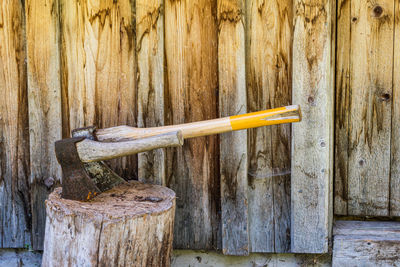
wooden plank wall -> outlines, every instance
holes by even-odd
[[[44,233],[45,217],[45,211],[44,202],[48,195],[56,186],[60,185],[61,170],[55,156],[53,143],[62,137],[61,112],[60,54],[58,0],[50,1],[45,5],[43,1],[25,1],[27,52],[27,68],[29,108],[30,162],[30,177],[32,217],[32,244],[35,249],[42,249]]]
[[[193,1],[187,0],[181,1],[165,0],[165,39],[166,77],[165,95],[166,109],[166,124],[174,124],[216,118],[218,110],[217,100],[218,84],[216,7],[216,1]],[[220,247],[220,213],[220,202],[218,156],[218,144],[216,136],[211,136],[186,140],[183,148],[169,149],[167,159],[167,185],[175,191],[177,195],[174,243],[175,248],[214,249]]]
[[[61,180],[60,170],[54,157],[53,144],[55,140],[68,136],[73,128],[95,125],[100,128],[122,124],[145,127],[205,120],[291,104],[293,83],[295,102],[304,106],[307,119],[295,132],[294,140],[301,146],[291,148],[291,125],[285,125],[187,140],[182,148],[159,150],[110,162],[113,168],[124,177],[170,186],[178,194],[174,239],[174,248],[207,249],[221,249],[225,254],[246,255],[250,252],[326,252],[329,227],[330,162],[331,140],[330,80],[333,21],[332,0],[316,5],[304,1],[186,0],[179,1],[169,0],[96,0],[92,1],[38,0],[2,1],[0,12],[0,139],[0,225],[1,247],[21,247],[32,244],[35,249],[42,249],[44,218],[43,200]],[[295,185],[291,184],[291,164],[295,165]],[[306,199],[300,191],[309,190],[314,198]],[[305,51],[303,47],[312,47],[316,43],[318,49]],[[308,173],[316,177],[310,184]],[[310,34],[310,26],[319,28]],[[296,68],[296,78],[292,80],[292,73]],[[318,214],[309,208],[318,207]],[[325,120],[325,124],[317,124],[318,120]],[[307,147],[310,142],[318,147]],[[305,234],[307,229],[315,234]]]
[[[32,215],[30,207],[31,203],[29,185],[30,160],[29,147],[28,115],[27,80],[25,58],[26,58],[25,41],[24,11],[22,3],[18,0],[1,1],[0,8],[0,104],[0,247],[23,247],[27,244],[31,244],[31,223]]]
[[[249,255],[248,198],[247,171],[248,167],[247,158],[247,131],[239,131],[222,134],[220,137],[220,165],[221,189],[222,231],[222,248],[224,254],[233,255]],[[246,113],[247,109],[246,93],[245,64],[245,3],[241,0],[232,1],[218,0],[218,53],[219,87],[219,113],[220,117]]]
[[[380,216],[399,216],[400,203],[399,186],[399,139],[398,135],[399,93],[398,55],[399,41],[399,18],[398,1],[383,0],[368,2],[351,0],[353,1],[339,1],[337,9],[338,15],[336,85],[336,138],[335,214],[339,215]]]
[[[129,125],[136,125],[136,71],[135,6],[133,0],[125,0],[115,1],[111,0],[79,1],[61,0],[60,7],[61,41],[61,57],[63,134],[64,137],[68,136],[71,130],[80,127],[95,125],[100,128],[124,124]],[[133,156],[116,160],[111,163],[114,169],[122,176],[130,179],[137,178],[137,157]]]
[[[334,97],[335,31],[335,1],[308,1],[296,0],[294,9],[293,62],[293,102],[298,104],[302,107],[303,115],[303,122],[292,126],[293,134],[291,201],[291,248],[294,252],[317,253],[328,253],[332,219],[332,191],[333,163]]]
[[[249,187],[249,221],[250,227],[249,232],[252,252],[290,252],[290,154],[290,148],[291,128],[289,124],[270,127],[264,127],[248,130],[249,145],[248,149],[249,167],[248,183]],[[291,1],[278,1],[246,1],[247,27],[247,47],[246,60],[248,107],[249,112],[287,105],[291,104],[292,62],[293,6]]]
[[[164,86],[164,12],[162,0],[136,0],[136,23],[137,67],[137,87],[138,127],[164,126],[165,121]],[[166,185],[166,154],[165,149],[158,149],[158,150],[142,153],[138,155],[138,179],[147,183],[154,183],[162,185]]]

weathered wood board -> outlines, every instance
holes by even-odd
[[[351,266],[400,266],[400,222],[358,221],[336,221],[334,227],[333,232],[334,238],[332,266],[344,267]]]
[[[293,63],[293,102],[302,106],[303,119],[301,123],[292,125],[292,168],[291,191],[291,251],[298,253],[326,253],[328,249],[332,219],[332,193],[333,159],[334,87],[335,5],[334,1],[298,1],[294,3]]]
[[[335,210],[336,214],[384,216],[391,215],[389,210],[391,175],[391,145],[397,142],[391,142],[392,129],[392,106],[397,109],[392,103],[393,86],[394,34],[394,1],[383,0],[373,2],[351,1],[341,3],[338,7],[338,36],[338,49],[337,55],[338,65],[336,78],[337,82],[336,111],[337,115],[336,128],[337,158],[335,183],[336,187],[335,198]],[[393,171],[394,180],[398,179]]]
[[[217,56],[217,22],[216,17],[217,1],[194,1],[186,0],[180,1],[166,0],[165,5],[165,52],[166,64],[165,105],[166,125],[217,118],[218,67]],[[174,248],[213,249],[221,247],[220,226],[220,193],[218,159],[218,148],[217,135],[186,140],[183,148],[167,149],[167,186],[171,188],[176,192],[177,198],[174,243]]]
[[[61,0],[60,10],[61,42],[61,57],[63,136],[68,137],[72,129],[87,126],[94,125],[100,128],[124,124],[134,126],[136,122],[136,49],[134,12],[135,8],[134,0],[119,0],[71,1]],[[112,167],[122,176],[128,178],[137,178],[137,156],[132,156],[112,161]]]
[[[23,4],[17,0],[0,2],[0,247],[10,248],[18,248],[31,244],[31,213],[29,183],[29,152],[28,111],[26,63],[24,15]]]
[[[136,18],[137,64],[138,72],[137,83],[138,97],[137,101],[138,111],[138,127],[164,126],[164,28],[164,14],[163,1],[159,0],[147,1],[149,0],[136,0]],[[166,185],[165,170],[165,159],[166,161],[165,149],[158,149],[158,150],[142,153],[138,155],[138,179],[143,182],[154,183],[162,185]]]
[[[222,250],[225,255],[249,255],[248,210],[248,191],[247,172],[248,168],[247,149],[247,131],[240,131],[221,134],[220,139],[220,168],[221,190]],[[218,63],[219,85],[219,113],[220,117],[242,114],[247,112],[245,68],[245,2],[241,0],[230,1],[228,0],[218,0]]]
[[[252,253],[248,256],[226,256],[214,251],[204,251],[182,250],[174,250],[172,260],[171,266],[176,267],[186,266],[199,267],[207,266],[220,267],[253,267],[257,266],[270,267],[297,267],[301,266],[326,267],[331,267],[331,256],[328,254],[291,254],[287,253],[283,254],[267,253]]]
[[[290,143],[290,125],[269,126],[248,130],[249,142],[248,150],[249,156],[249,231],[252,252],[286,252],[290,251]],[[291,68],[292,60],[291,56],[292,44],[292,1],[246,1],[247,33],[246,71],[248,103],[248,112],[252,112],[291,104]]]
[[[390,216],[400,216],[400,136],[399,132],[400,126],[400,2],[395,0],[394,19],[394,34],[393,67],[393,72],[392,115],[391,151],[391,164],[390,191]]]
[[[349,132],[348,122],[349,124],[350,86],[350,32],[351,21],[350,8],[351,1],[343,0],[339,0],[337,6],[337,33],[336,56],[336,68],[335,73],[336,77],[335,126],[335,157],[334,202],[334,210],[336,215],[347,215],[348,186],[348,160],[349,140],[348,136]]]
[[[61,97],[59,43],[58,0],[50,1],[27,0],[25,4],[27,47],[27,67],[29,110],[30,158],[30,178],[32,214],[32,247],[39,250],[43,249],[43,240],[46,215],[44,202],[55,185],[59,185],[61,181],[61,170],[55,156],[53,142],[62,138],[61,107]]]

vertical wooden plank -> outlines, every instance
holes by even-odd
[[[290,125],[269,126],[249,130],[249,232],[252,252],[288,252],[290,248],[290,131]],[[287,105],[291,104],[291,68],[292,60],[291,56],[292,42],[292,1],[263,1],[247,1],[247,63],[248,111],[250,112]]]
[[[25,47],[24,16],[23,3],[18,0],[0,2],[0,247],[7,248],[19,248],[31,243],[31,214],[29,184],[29,153],[28,108],[26,85],[26,67],[25,60],[26,56]]]
[[[134,0],[117,0],[73,1],[61,0],[61,29],[62,51],[61,55],[62,69],[62,87],[63,135],[68,136],[71,129],[91,125],[101,128],[125,124],[135,126],[136,110],[136,88],[135,27]],[[137,156],[132,156],[112,161],[112,167],[125,178],[136,178]]]
[[[48,0],[27,0],[25,4],[27,45],[27,66],[29,110],[30,156],[31,154],[30,169],[31,173],[30,178],[32,213],[32,244],[34,249],[42,250],[43,246],[44,230],[46,215],[44,202],[48,195],[56,185],[60,183],[61,175],[61,170],[55,156],[54,149],[54,142],[62,138],[60,71],[59,48],[59,32],[58,13],[59,5],[58,0],[46,1]]]
[[[224,133],[220,137],[220,163],[221,185],[222,235],[222,250],[224,254],[231,255],[249,255],[249,247],[248,219],[247,156],[247,131]],[[241,0],[218,0],[218,55],[219,93],[219,111],[220,117],[224,117],[232,115],[247,113],[246,92],[245,65],[245,3]]]
[[[291,251],[298,253],[327,253],[332,219],[332,206],[333,144],[333,113],[334,81],[335,1],[329,0],[322,1],[296,0],[294,4],[293,69],[293,102],[301,106],[303,114],[303,122],[293,125],[292,152],[291,206]]]
[[[337,31],[336,66],[336,93],[335,138],[335,163],[334,210],[336,215],[347,215],[348,187],[348,176],[349,126],[350,84],[350,55],[351,23],[356,22],[356,19],[352,22],[350,10],[351,1],[345,0],[339,0],[337,6]]]
[[[390,199],[390,205],[389,207],[391,216],[400,216],[400,136],[399,132],[400,126],[400,0],[395,0],[394,15],[394,32],[393,75],[393,89],[392,118],[391,141],[391,156]]]
[[[166,106],[166,124],[173,124],[210,119],[217,117],[217,91],[218,85],[217,40],[216,1],[194,1],[184,0],[180,1],[166,0],[165,5],[165,45],[167,72],[165,98]],[[177,200],[174,239],[174,248],[211,249],[220,248],[219,226],[220,222],[220,196],[218,158],[218,145],[216,136],[211,136],[186,140],[183,148],[169,149],[167,157],[167,185],[176,192]]]
[[[164,126],[164,18],[163,1],[159,0],[136,0],[136,19],[138,78],[138,127]],[[147,183],[154,183],[164,185],[166,184],[165,175],[165,149],[160,149],[138,154],[138,179]]]
[[[384,216],[389,215],[390,148],[392,92],[393,50],[393,40],[394,2],[390,0],[380,0],[372,2],[351,1],[351,17],[353,22],[351,26],[350,83],[350,107],[348,112],[352,115],[349,118],[349,147],[348,192],[349,196],[348,207],[348,215],[367,215]]]

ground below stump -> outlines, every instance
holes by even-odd
[[[172,249],[173,231],[175,208],[175,194],[172,190],[165,187],[132,181],[118,186],[101,194],[89,202],[75,201],[61,198],[61,188],[55,189],[46,202],[46,227],[42,267],[51,266],[169,266]]]

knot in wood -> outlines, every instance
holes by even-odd
[[[373,16],[375,17],[379,17],[381,16],[383,12],[383,8],[381,6],[377,5],[373,8]]]
[[[385,101],[386,102],[390,100],[391,96],[389,93],[383,93],[380,98],[382,100],[380,101]]]

